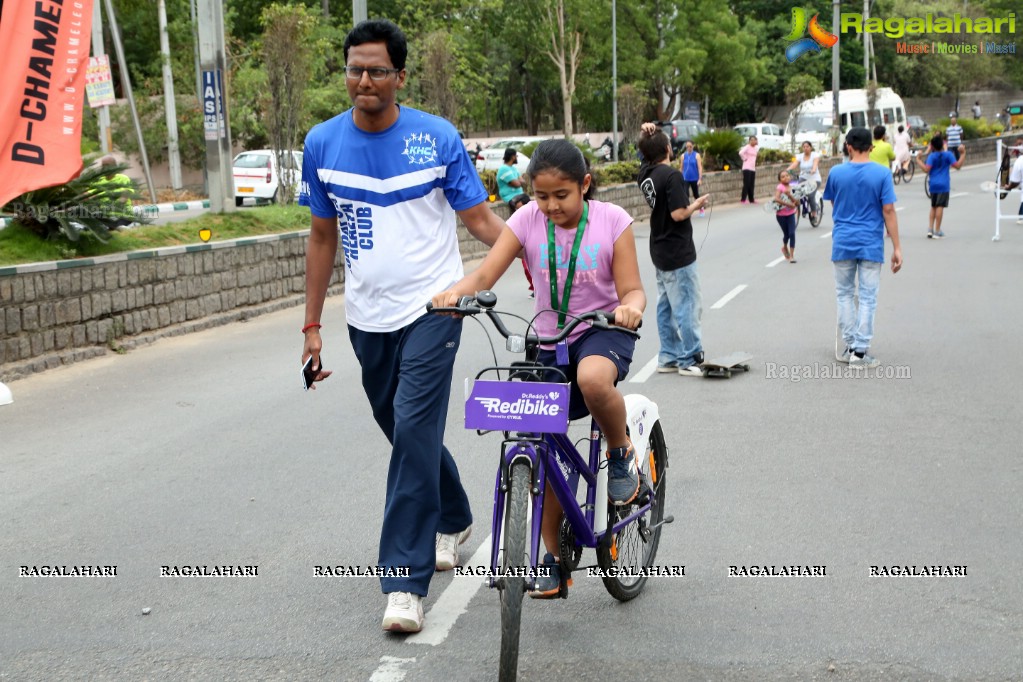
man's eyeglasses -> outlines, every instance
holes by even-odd
[[[371,67],[345,66],[344,70],[347,78],[353,80],[361,80],[364,73],[368,73],[371,80],[376,81],[380,81],[385,79],[391,74],[398,74],[402,69],[379,67]]]

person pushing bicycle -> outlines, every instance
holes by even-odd
[[[522,250],[536,287],[534,328],[539,336],[554,336],[571,316],[596,310],[613,310],[616,326],[638,329],[646,306],[630,216],[622,207],[591,199],[595,187],[582,153],[569,141],[560,139],[543,141],[535,150],[527,170],[532,184],[534,201],[515,212],[479,268],[431,299],[435,308],[453,307],[461,297],[491,288]],[[627,436],[625,402],[615,385],[626,377],[633,357],[635,337],[623,333],[581,325],[566,341],[553,348],[542,348],[537,360],[543,365],[561,368],[571,383],[570,417],[581,418],[588,410],[605,434],[608,445],[608,499],[615,505],[626,505],[636,498],[640,486],[635,449]],[[563,510],[547,486],[541,530],[547,552],[536,590],[530,594],[537,599],[558,597],[561,581],[558,534]]]

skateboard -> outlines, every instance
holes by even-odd
[[[803,197],[808,196],[817,190],[817,182],[807,181],[797,184],[790,184],[789,191],[792,196],[796,201],[798,210],[798,203]],[[779,202],[773,201],[764,203],[764,211],[768,213],[773,213],[787,207]]]
[[[711,359],[704,362],[699,365],[703,372],[705,378],[711,377],[720,378],[730,378],[733,371],[740,371],[748,372],[750,369],[749,361],[753,359],[751,354],[744,352],[735,352],[726,356]]]

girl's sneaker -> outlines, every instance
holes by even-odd
[[[530,597],[536,599],[550,599],[559,597],[562,577],[559,564],[555,559],[551,553],[546,553],[539,568],[544,569],[541,572],[545,574],[537,577],[535,590],[529,592]],[[572,584],[572,579],[568,578],[565,584],[566,591]]]
[[[639,489],[639,483],[638,468],[634,449],[630,442],[629,446],[610,449],[608,453],[608,496],[612,504],[619,505],[627,504],[635,498]]]

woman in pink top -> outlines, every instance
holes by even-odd
[[[746,145],[740,149],[739,155],[742,160],[742,167],[743,181],[741,201],[742,204],[750,203],[755,204],[758,202],[754,199],[754,189],[758,148],[758,141],[756,135],[751,135]]]
[[[516,211],[479,268],[431,300],[436,307],[453,307],[461,296],[491,288],[522,250],[535,285],[535,332],[540,336],[551,336],[573,315],[596,310],[614,311],[615,325],[636,329],[641,321],[646,302],[639,269],[631,218],[622,207],[591,199],[594,184],[581,151],[565,139],[544,140],[533,152],[527,172],[532,182],[534,201]],[[627,436],[625,402],[615,385],[628,374],[636,338],[613,330],[603,330],[579,325],[562,348],[542,348],[538,359],[541,364],[562,368],[572,385],[570,416],[578,419],[583,404],[599,425],[608,441],[608,497],[613,504],[622,505],[632,501],[640,489],[635,451]],[[545,497],[541,533],[548,553],[543,563],[550,576],[539,578],[532,597],[547,598],[558,596],[561,579],[558,568],[559,530],[562,511],[553,493]]]

